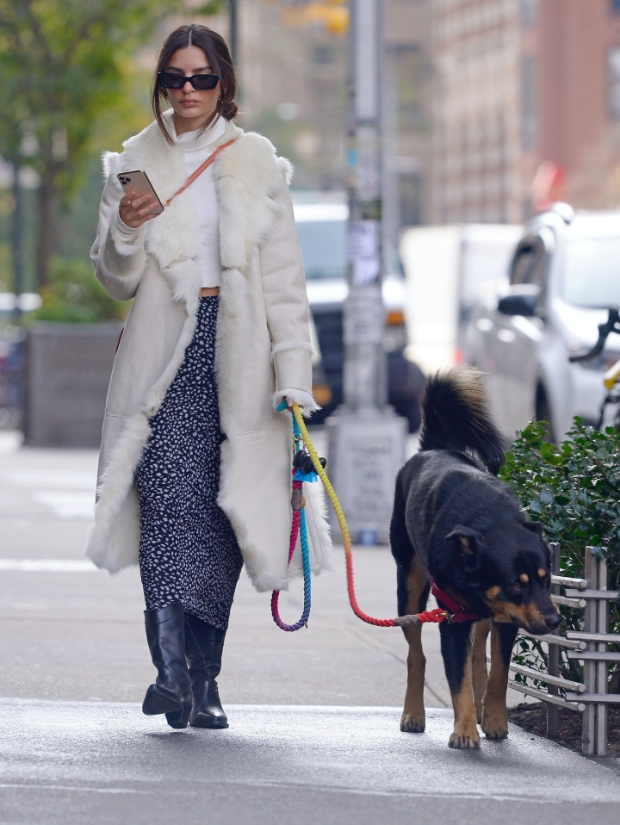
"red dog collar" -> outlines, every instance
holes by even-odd
[[[477,620],[483,618],[474,613],[467,612],[463,606],[459,604],[447,594],[437,586],[432,576],[428,575],[431,586],[431,592],[434,597],[442,602],[448,610],[452,613],[452,618],[447,621],[459,623],[467,621]]]

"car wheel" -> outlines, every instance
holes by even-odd
[[[536,391],[535,412],[536,421],[542,421],[546,422],[548,426],[545,441],[552,443],[557,443],[553,427],[551,410],[546,391],[543,386],[539,384]]]

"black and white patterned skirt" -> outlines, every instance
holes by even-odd
[[[241,552],[228,518],[217,504],[219,485],[221,440],[217,388],[214,371],[216,327],[219,297],[200,298],[195,333],[176,376],[155,416],[150,421],[151,433],[135,474],[141,509],[140,570],[147,609],[157,609],[180,602],[189,613],[219,629],[226,630],[235,589],[242,566]]]

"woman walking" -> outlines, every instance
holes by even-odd
[[[104,156],[105,181],[98,232],[91,254],[98,278],[115,300],[134,300],[119,346],[109,388],[103,430],[95,520],[86,553],[97,565],[113,572],[138,563],[145,596],[146,636],[158,678],[147,690],[142,709],[147,715],[165,714],[171,727],[228,727],[216,684],[236,584],[243,564],[258,591],[287,588],[289,576],[302,570],[298,553],[287,567],[290,525],[291,415],[274,410],[281,401],[298,403],[306,415],[316,408],[311,393],[311,348],[305,282],[288,187],[292,169],[265,138],[234,126],[236,82],[228,48],[220,36],[202,25],[181,26],[166,40],[159,57],[152,94],[155,122],[124,143],[124,152]],[[304,489],[313,570],[326,566],[330,542],[318,483]],[[117,175],[144,170],[164,208],[163,214],[154,196],[124,192]]]

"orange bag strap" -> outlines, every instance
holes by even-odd
[[[184,185],[166,201],[165,206],[169,206],[173,199],[186,190],[213,162],[220,152],[221,152],[237,140],[237,138],[234,138],[217,148],[204,162],[190,175]]]

